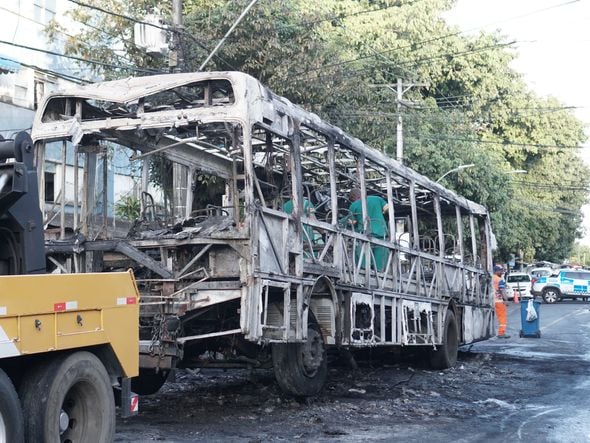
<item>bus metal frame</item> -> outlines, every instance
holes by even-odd
[[[325,344],[349,347],[382,346],[425,346],[434,351],[443,344],[446,313],[451,309],[458,324],[458,343],[464,344],[490,337],[494,331],[493,299],[490,276],[492,265],[492,233],[487,208],[460,196],[277,95],[246,74],[235,72],[208,72],[132,78],[77,87],[48,95],[38,110],[32,131],[40,174],[40,195],[44,195],[44,154],[48,143],[62,143],[62,171],[72,167],[75,190],[72,202],[63,197],[46,220],[59,220],[59,239],[48,239],[46,248],[51,260],[63,272],[92,272],[133,267],[141,292],[141,366],[168,370],[181,358],[194,364],[221,364],[217,353],[223,343],[225,361],[252,363],[259,360],[245,342],[257,344],[306,342],[310,321],[319,324]],[[142,218],[129,230],[108,213],[106,192],[96,193],[96,182],[106,191],[108,158],[105,147],[114,142],[134,151],[143,168],[141,184],[144,195],[149,191],[149,159],[156,154],[173,162],[172,218],[159,217],[149,199],[142,199]],[[366,196],[379,194],[387,203],[387,238],[379,239],[370,235]],[[199,193],[194,182],[198,174],[214,177],[223,184],[219,202],[200,209],[194,206]],[[356,233],[347,225],[348,193],[353,186],[361,189],[364,229]],[[374,251],[379,247],[386,251],[385,265],[377,263]],[[288,198],[294,203],[291,215],[281,209]],[[305,211],[306,199],[317,207],[314,214]],[[68,152],[74,152],[72,164],[66,162]],[[95,172],[102,161],[102,178]]]

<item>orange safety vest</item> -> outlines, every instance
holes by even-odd
[[[504,301],[503,292],[504,288],[505,290],[506,285],[505,281],[499,276],[495,274],[493,274],[492,281],[494,290],[495,300],[498,301]]]

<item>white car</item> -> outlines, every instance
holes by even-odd
[[[506,276],[506,282],[509,289],[509,298],[513,298],[514,291],[518,292],[520,298],[532,298],[531,289],[531,277],[528,273],[512,272]]]
[[[547,267],[542,267],[538,268],[533,268],[529,273],[533,278],[537,279],[543,277],[547,277],[557,273],[557,271],[555,271],[551,268]]]
[[[533,283],[532,293],[536,295],[542,295],[543,299],[546,303],[555,303],[564,298],[571,298],[575,300],[579,298],[586,302],[590,296],[590,271],[570,269],[561,269],[557,274],[547,277],[541,277]]]

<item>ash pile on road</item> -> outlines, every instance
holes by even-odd
[[[389,439],[393,434],[400,438],[412,438],[426,430],[430,441],[442,441],[449,435],[442,430],[448,427],[456,432],[467,431],[465,420],[475,418],[494,423],[497,416],[521,407],[521,399],[533,397],[539,388],[540,378],[531,376],[530,362],[483,354],[462,354],[455,368],[442,371],[432,371],[413,362],[393,363],[365,355],[358,363],[358,369],[354,370],[341,366],[332,367],[327,385],[319,396],[302,400],[289,397],[280,391],[270,370],[178,370],[175,382],[168,382],[158,394],[141,398],[141,416],[119,422],[116,441],[167,441],[174,442],[197,441],[230,441],[247,442],[307,440],[322,441],[356,441]]]

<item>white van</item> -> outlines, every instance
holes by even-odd
[[[540,268],[535,268],[530,271],[529,273],[533,278],[537,279],[543,277],[547,277],[557,273],[558,272],[552,269],[553,268],[545,267],[538,267]]]
[[[513,298],[514,291],[518,292],[520,298],[532,298],[531,289],[531,276],[526,273],[514,272],[506,275],[506,282],[509,289],[508,298]]]

